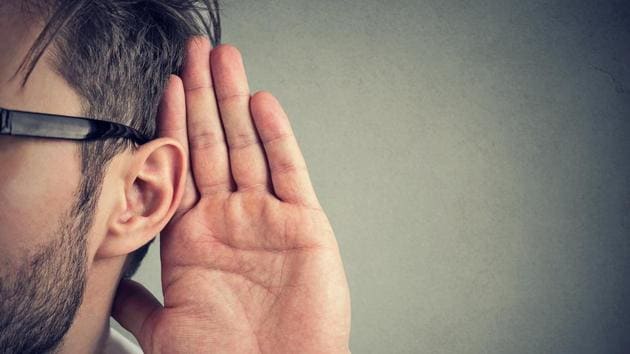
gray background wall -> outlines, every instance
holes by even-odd
[[[630,273],[630,9],[629,2],[529,1],[317,1],[301,0],[245,1],[225,0],[222,8],[224,41],[235,45],[242,51],[252,91],[265,89],[275,93],[289,115],[308,164],[315,188],[336,232],[352,291],[352,353],[621,353],[630,351],[630,288],[626,279]],[[158,248],[155,244],[136,278],[149,286],[161,299]]]

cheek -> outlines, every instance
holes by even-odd
[[[37,246],[50,242],[52,237],[57,237],[53,233],[58,229],[59,223],[67,210],[72,206],[74,191],[79,181],[78,161],[75,161],[72,146],[62,143],[57,146],[49,141],[26,147],[22,147],[10,157],[2,156],[0,175],[0,255],[5,263],[25,257],[25,253]]]

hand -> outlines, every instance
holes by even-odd
[[[190,153],[191,162],[186,190],[178,211],[161,234],[162,284],[164,307],[140,284],[124,280],[119,288],[114,308],[114,317],[135,336],[146,353],[332,353],[349,352],[350,316],[350,295],[337,243],[331,226],[315,195],[304,160],[284,111],[276,99],[265,91],[251,97],[242,60],[237,49],[226,44],[213,49],[207,39],[195,38],[187,43],[187,56],[181,80],[173,75],[167,86],[158,117],[159,135],[177,138]]]

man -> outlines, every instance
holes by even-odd
[[[264,91],[251,96],[239,50],[226,44],[214,48],[206,38],[192,35],[207,34],[218,44],[220,32],[216,3],[186,1],[130,0],[107,1],[4,1],[0,7],[0,102],[2,121],[0,148],[0,353],[97,353],[113,346],[109,325],[110,313],[138,339],[144,353],[201,353],[205,352],[264,353],[349,352],[350,301],[347,283],[334,234],[312,188],[303,159],[286,116],[276,98]],[[162,284],[164,305],[130,279],[147,245],[159,231],[161,235]],[[69,135],[102,125],[73,118],[84,116],[121,123],[77,137]],[[193,24],[200,5],[206,10],[206,27]]]

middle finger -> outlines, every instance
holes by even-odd
[[[195,37],[188,41],[184,65],[182,73],[182,78],[185,91],[187,127],[192,170],[196,186],[201,196],[210,195],[220,192],[231,192],[232,186],[227,150],[213,90],[210,62],[211,45],[207,38],[201,37]]]
[[[232,176],[237,185],[239,190],[243,190],[252,188],[266,190],[270,190],[270,186],[265,153],[251,116],[250,109],[250,92],[242,58],[238,50],[233,46],[222,44],[211,51],[211,67],[215,85],[215,91],[221,114],[221,118],[228,143]]]

